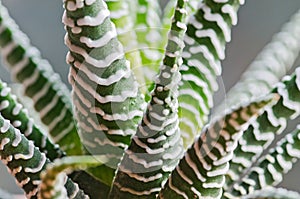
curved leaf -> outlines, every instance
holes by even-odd
[[[286,127],[287,119],[290,118],[294,118],[300,115],[300,68],[297,68],[295,73],[291,76],[286,76],[282,82],[278,83],[272,92],[279,94],[280,98],[278,102],[271,107],[265,110],[263,114],[257,118],[244,133],[235,152],[234,157],[230,164],[230,169],[228,174],[226,177],[226,185],[225,190],[230,193],[234,187],[232,186],[238,186],[233,184],[240,181],[240,176],[245,176],[249,172],[249,168],[251,168],[255,162],[261,155],[266,148],[271,144],[275,137],[277,135],[283,132]]]
[[[52,143],[44,132],[41,131],[34,123],[33,119],[29,117],[28,112],[20,103],[19,104],[15,95],[10,94],[10,88],[4,83],[0,79],[0,111],[3,117],[11,121],[10,122],[15,128],[19,129],[22,134],[29,140],[33,141],[35,146],[37,146],[41,152],[45,153],[46,155],[51,161],[64,155],[64,153],[59,147],[59,146]]]
[[[208,120],[209,111],[213,104],[213,94],[218,88],[215,77],[221,74],[221,67],[220,60],[225,59],[225,44],[231,40],[231,27],[237,23],[237,11],[239,7],[243,2],[242,0],[218,1],[220,0],[206,0],[200,3],[197,12],[189,18],[187,33],[184,40],[186,45],[183,51],[183,64],[180,70],[182,77],[181,85],[179,89],[179,103],[180,125],[185,148],[193,142],[195,137],[201,130]]]
[[[83,169],[89,167],[94,167],[102,164],[106,161],[104,157],[90,156],[71,156],[69,157],[63,157],[65,158],[55,160],[53,164],[49,164],[46,169],[41,175],[41,181],[39,194],[39,198],[44,199],[67,198],[68,194],[66,188],[63,188],[65,183],[65,179],[67,178],[66,174],[68,174],[75,170]],[[73,197],[74,198],[90,198],[82,192],[81,196]]]
[[[41,172],[46,168],[46,165],[50,163],[45,154],[40,152],[38,148],[34,146],[33,142],[26,139],[20,132],[20,131],[12,126],[9,121],[5,119],[0,114],[0,158],[3,163],[8,167],[11,173],[16,179],[17,185],[24,189],[27,198],[36,198],[38,191],[39,191],[40,177]],[[81,190],[75,189],[75,185],[72,181],[68,180],[65,185],[68,191],[67,194],[69,196],[81,195]]]
[[[136,16],[134,16],[137,10],[137,6],[138,2],[137,0],[121,0],[123,1],[115,0],[106,0],[107,5],[110,12],[110,16],[111,20],[116,26],[117,34],[119,40],[122,44],[124,48],[126,59],[131,62],[130,66],[133,70],[138,81],[141,85],[145,84],[145,80],[141,74],[142,59],[139,51],[139,47],[136,34],[134,25],[136,20]]]
[[[69,76],[69,80],[73,89],[73,100],[81,134],[82,141],[88,152],[94,155],[100,155],[104,154],[110,157],[110,161],[105,165],[92,172],[110,186],[115,171],[124,151],[130,143],[132,135],[135,133],[137,125],[141,118],[143,113],[145,103],[143,97],[139,91],[138,85],[130,69],[130,63],[125,59],[122,46],[116,36],[116,30],[109,17],[109,11],[105,3],[101,0],[97,0],[82,2],[70,0],[66,0],[63,21],[66,26],[67,33],[65,41],[70,50],[67,56],[67,61],[71,66]]]
[[[221,198],[222,194],[222,187],[225,182],[225,174],[227,173],[229,166],[229,162],[237,145],[237,141],[241,136],[242,130],[246,128],[249,124],[249,119],[258,115],[262,108],[274,100],[277,100],[275,95],[275,99],[269,98],[256,102],[254,102],[244,107],[241,107],[212,122],[206,130],[205,128],[200,136],[188,150],[180,161],[178,165],[169,178],[159,195],[160,198],[182,198],[186,199],[195,198]]]
[[[82,152],[81,144],[78,136],[75,123],[73,118],[72,107],[67,87],[62,82],[58,74],[53,72],[51,65],[47,61],[42,59],[38,50],[30,45],[29,39],[19,28],[13,20],[9,16],[6,8],[0,3],[0,41],[1,53],[10,71],[16,80],[21,83],[24,87],[25,94],[33,99],[34,107],[39,114],[42,122],[49,128],[49,132],[55,143],[59,144],[64,151],[68,154],[81,154]]]
[[[177,99],[179,78],[179,67],[178,65],[183,46],[182,39],[186,29],[185,23],[186,13],[186,0],[178,0],[171,29],[165,54],[158,78],[156,80],[155,88],[152,94],[152,98],[148,105],[147,110],[140,125],[138,126],[138,130],[124,156],[122,160],[110,194],[110,198],[155,198],[172,170],[174,169],[183,153],[182,142],[178,126],[178,117],[177,113],[178,103]]]
[[[225,194],[235,196],[239,195],[252,194],[256,190],[263,189],[268,186],[275,186],[279,184],[283,179],[283,175],[292,169],[293,165],[300,157],[300,126],[298,126],[297,129],[287,135],[283,139],[278,142],[276,147],[270,149],[268,153],[260,158],[257,165],[251,167],[247,175],[240,180],[240,183],[235,183],[233,186],[233,191],[229,194]]]
[[[240,103],[252,100],[254,98],[259,96],[270,92],[274,84],[280,81],[281,78],[288,73],[292,66],[298,56],[300,49],[300,30],[299,26],[300,22],[300,10],[291,17],[290,21],[285,24],[282,28],[280,32],[274,35],[272,41],[264,47],[262,51],[261,51],[243,74],[241,78],[230,90],[226,95],[225,103],[227,107]]]
[[[159,67],[163,58],[164,47],[162,37],[160,33],[161,31],[161,18],[160,20],[161,11],[159,3],[157,0],[137,0],[136,17],[136,21],[134,25],[134,30],[137,36],[138,47],[141,57],[141,64],[137,72],[141,73],[136,73],[137,77],[141,76],[145,79],[142,85],[146,91],[146,102],[151,98],[149,93],[154,87],[154,80],[159,70]]]

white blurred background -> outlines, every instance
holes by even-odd
[[[226,53],[227,57],[223,64],[223,75],[222,77],[226,91],[238,80],[241,74],[267,42],[271,40],[272,35],[279,31],[282,24],[288,20],[290,16],[300,8],[300,0],[248,0],[244,6],[242,6],[239,12],[239,24],[233,28],[232,42],[227,45]],[[44,58],[48,59],[54,67],[56,72],[60,73],[65,83],[68,84],[67,80],[68,66],[65,62],[65,57],[67,50],[64,44],[63,39],[65,33],[61,21],[61,17],[63,12],[62,5],[62,0],[2,0],[3,4],[7,6],[11,14],[23,31],[29,35],[33,44],[39,48]],[[281,186],[300,191],[299,182],[300,184],[300,162],[296,167],[286,176]],[[4,166],[0,164],[0,188],[8,191],[12,193],[20,193],[13,180],[7,172]],[[4,81],[10,81],[10,75],[1,65],[0,70],[0,78]],[[299,58],[296,65],[300,64]],[[221,93],[225,89],[221,87]],[[217,102],[221,100],[216,99]]]

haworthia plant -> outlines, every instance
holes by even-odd
[[[179,103],[180,127],[185,147],[189,146],[193,141],[195,137],[201,130],[208,120],[209,111],[213,104],[213,92],[217,90],[218,86],[216,82],[216,76],[221,75],[221,66],[220,61],[225,58],[225,44],[231,40],[231,26],[237,24],[237,11],[240,5],[244,1],[234,0],[230,1],[206,0],[199,4],[199,7],[196,13],[190,17],[187,27],[188,28],[184,40],[186,46],[183,52],[183,64],[180,70],[182,76],[181,85],[179,89]]]
[[[240,176],[246,175],[251,167],[255,162],[255,161],[272,142],[277,134],[277,135],[283,132],[286,127],[287,122],[287,118],[294,118],[300,115],[300,83],[299,85],[300,78],[300,68],[297,68],[294,75],[285,77],[282,82],[281,82],[275,87],[273,92],[279,94],[280,98],[278,102],[271,107],[268,108],[262,115],[258,117],[256,121],[251,124],[249,128],[245,131],[244,136],[239,140],[239,144],[237,148],[233,159],[230,165],[230,171],[227,176],[227,181],[225,189],[229,192],[237,185],[234,185],[236,181],[240,181]]]
[[[233,187],[234,191],[232,191],[230,195],[226,193],[226,196],[230,197],[233,195],[245,195],[245,193],[251,193],[255,191],[255,190],[259,190],[267,186],[275,186],[282,181],[284,174],[291,170],[293,165],[300,157],[300,126],[298,126],[296,130],[289,134],[279,141],[276,147],[270,149],[268,153],[260,158],[257,165],[251,168],[248,173],[245,177],[241,179],[239,185],[237,182]]]
[[[6,164],[9,170],[13,176],[15,176],[17,184],[24,189],[27,198],[36,198],[39,188],[40,180],[41,182],[40,176],[41,172],[45,169],[46,165],[50,162],[44,153],[40,152],[33,142],[29,140],[22,135],[20,131],[12,126],[9,121],[5,119],[0,115],[0,158],[3,163]],[[70,180],[66,179],[62,185],[64,185],[68,188],[67,193],[68,196],[82,194],[82,191]],[[75,190],[75,185],[77,188]]]
[[[47,136],[39,127],[35,125],[33,119],[29,117],[27,110],[23,108],[21,104],[17,100],[15,95],[10,94],[10,88],[4,83],[0,81],[0,110],[3,117],[9,120],[15,128],[19,129],[21,133],[24,133],[24,136],[28,138],[29,140],[33,140],[34,144],[38,147],[40,151],[45,153],[50,160],[53,160],[57,158],[61,158],[65,153],[60,149],[58,145],[53,144],[51,140]]]
[[[79,156],[69,156],[71,157],[66,157],[62,159],[55,160],[53,164],[48,165],[46,171],[43,172],[41,176],[41,182],[39,194],[39,198],[44,199],[62,198],[66,198],[69,196],[66,188],[61,189],[61,187],[64,187],[65,181],[67,177],[65,173],[70,173],[75,170],[83,169],[89,167],[94,167],[105,163],[105,157]],[[78,196],[74,195],[70,198],[90,198],[82,192],[80,193],[76,193]],[[74,187],[77,188],[79,187]]]
[[[147,102],[150,98],[149,92],[153,89],[153,82],[156,75],[159,69],[159,65],[162,60],[163,51],[165,43],[162,42],[161,30],[161,20],[160,22],[161,9],[157,0],[152,1],[150,0],[138,0],[137,2],[136,21],[134,25],[134,30],[136,33],[138,45],[138,49],[140,53],[141,59],[141,64],[139,67],[137,72],[142,71],[139,75],[143,77],[145,81],[140,85],[144,88]]]
[[[27,36],[21,32],[0,2],[0,48],[5,64],[16,81],[22,83],[26,95],[32,98],[36,109],[47,129],[43,132],[29,115],[7,85],[0,81],[0,158],[29,198],[175,198],[208,198],[212,199],[227,198],[300,198],[298,193],[275,187],[300,156],[299,127],[280,140],[276,136],[285,130],[287,122],[300,114],[300,68],[296,69],[294,74],[285,77],[275,85],[290,69],[299,52],[299,12],[290,20],[257,57],[235,88],[228,93],[229,107],[209,121],[208,116],[213,105],[213,94],[218,88],[216,77],[221,74],[221,62],[225,57],[225,44],[231,40],[231,27],[237,23],[237,12],[244,0],[171,0],[165,9],[159,6],[158,0],[63,0],[64,11],[63,20],[66,32],[65,42],[69,49],[66,62],[71,65],[68,79],[72,87],[71,98],[66,87],[51,67],[31,45]],[[147,90],[153,88],[150,96],[143,88],[146,84]],[[261,78],[259,71],[271,78]],[[251,89],[252,84],[264,89]],[[153,73],[159,75],[152,81]]]
[[[185,23],[186,15],[186,5],[188,1],[184,0],[179,0],[176,6],[165,54],[161,68],[160,73],[155,82],[155,88],[151,96],[151,100],[141,123],[138,127],[137,133],[133,138],[130,146],[126,151],[122,160],[111,191],[111,198],[155,198],[171,171],[174,169],[183,153],[182,144],[178,127],[178,117],[177,112],[178,104],[177,97],[178,93],[179,71],[179,60],[183,47],[182,39],[186,29]]]
[[[140,84],[144,84],[145,80],[143,75],[141,75],[141,70],[140,66],[142,65],[142,61],[140,53],[138,50],[139,49],[138,45],[137,36],[134,30],[134,25],[136,18],[134,14],[137,8],[136,4],[139,2],[136,0],[125,0],[121,1],[111,0],[106,0],[107,5],[110,12],[110,16],[111,20],[116,27],[115,33],[119,40],[122,44],[124,48],[126,58],[131,62],[130,66],[135,72],[137,79]]]
[[[224,105],[229,108],[231,106],[244,101],[247,102],[254,98],[269,92],[272,88],[275,83],[279,82],[282,77],[291,69],[295,61],[298,56],[300,49],[300,29],[298,24],[300,23],[300,10],[298,10],[297,13],[292,16],[289,22],[285,23],[280,32],[274,35],[272,41],[265,46],[263,50],[259,53],[255,59],[249,66],[245,72],[243,73],[241,78],[230,90],[226,95],[225,104],[219,108],[224,108]]]
[[[176,168],[172,173],[165,186],[162,190],[159,195],[160,198],[172,198],[178,195],[182,198],[188,199],[191,198],[221,198],[222,194],[222,188],[225,182],[225,175],[229,168],[229,162],[233,155],[238,140],[241,135],[241,131],[249,125],[249,119],[258,114],[262,107],[271,102],[272,98],[268,98],[259,102],[254,102],[244,107],[239,108],[229,113],[213,122],[208,129],[205,129],[200,136],[188,150]]]
[[[70,50],[67,56],[67,61],[71,65],[69,79],[73,89],[73,101],[75,106],[77,117],[81,131],[81,138],[84,145],[90,154],[98,155],[105,154],[111,159],[104,171],[110,170],[113,178],[113,171],[116,169],[124,151],[130,143],[131,138],[143,113],[144,105],[144,100],[139,91],[138,85],[130,69],[130,63],[125,59],[123,49],[116,36],[116,30],[109,17],[109,11],[105,3],[101,0],[89,1],[86,3],[67,0],[65,3],[65,12],[63,17],[63,21],[66,26],[67,33],[65,41]]]
[[[9,69],[16,81],[22,83],[26,95],[32,98],[34,103],[34,107],[39,113],[41,120],[49,129],[49,133],[52,137],[55,143],[59,144],[67,154],[80,154],[82,150],[72,112],[72,106],[67,87],[62,83],[58,74],[54,73],[50,64],[46,60],[42,59],[38,50],[30,45],[29,38],[22,32],[19,29],[15,22],[9,16],[6,8],[0,3],[0,39],[1,53]]]
[[[252,193],[256,190],[262,189],[268,186],[275,186],[279,184],[283,179],[283,175],[292,169],[293,164],[300,158],[300,125],[296,130],[292,132],[279,141],[276,147],[270,149],[268,153],[260,158],[257,165],[252,167],[251,168],[246,176],[240,180],[240,183],[234,184],[233,188],[234,190],[230,192],[232,196],[233,195],[243,195],[247,194]],[[231,197],[227,193],[226,196]]]

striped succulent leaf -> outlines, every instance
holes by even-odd
[[[63,150],[68,154],[81,154],[82,148],[77,132],[75,123],[73,119],[72,107],[67,87],[61,81],[58,74],[54,73],[51,66],[47,61],[42,59],[38,50],[30,45],[29,39],[25,34],[21,32],[19,28],[9,15],[7,9],[0,3],[0,40],[1,54],[14,78],[24,86],[25,94],[33,99],[34,107],[39,113],[42,122],[49,128],[49,132],[52,137],[54,142],[60,145]]]
[[[168,38],[168,33],[171,28],[172,20],[173,15],[174,15],[176,3],[176,0],[169,0],[165,7],[163,11],[162,27],[161,33],[162,37],[162,41],[161,46],[166,46],[167,36]],[[197,9],[197,5],[198,5],[200,1],[198,0],[189,0],[188,4],[187,5],[187,18],[188,18],[195,13]]]
[[[27,198],[36,198],[39,190],[39,185],[41,181],[40,176],[41,173],[51,161],[37,148],[32,141],[28,140],[20,131],[12,126],[9,120],[7,120],[0,114],[0,158],[3,163],[7,166],[10,172],[16,179],[17,185],[22,188],[25,192]],[[74,196],[79,195],[83,192],[78,189],[77,185],[70,180],[68,178],[64,185],[67,189],[67,196]]]
[[[276,100],[276,96],[273,98],[267,98],[263,100],[254,102],[246,106],[241,107],[227,114],[223,117],[215,119],[208,127],[204,129],[202,133],[185,154],[174,171],[173,171],[164,187],[158,196],[161,198],[183,198],[187,199],[194,198],[221,198],[222,194],[222,187],[225,183],[225,179],[224,175],[227,173],[229,166],[229,162],[231,159],[239,138],[243,129],[248,127],[250,119],[258,115],[262,108],[274,100]]]
[[[186,13],[186,9],[187,0],[178,0],[177,3],[165,55],[163,60],[163,64],[160,69],[160,73],[155,82],[156,84],[145,114],[141,123],[138,127],[137,132],[133,139],[122,160],[110,194],[110,198],[155,198],[162,186],[166,181],[170,173],[176,166],[183,153],[182,141],[178,127],[178,116],[177,112],[178,104],[177,98],[178,94],[178,84],[180,79],[179,68],[178,64],[183,47],[182,39],[186,29],[185,23]]]
[[[234,156],[230,164],[230,169],[226,178],[226,185],[225,190],[230,193],[233,187],[234,182],[240,180],[240,176],[246,175],[250,168],[261,155],[266,148],[271,144],[275,137],[277,135],[283,132],[286,127],[287,119],[290,118],[294,118],[300,115],[300,68],[297,68],[295,74],[291,76],[286,76],[282,82],[278,83],[273,92],[279,94],[280,98],[278,102],[271,107],[268,107],[262,115],[257,118],[244,133],[235,151]]]
[[[38,186],[40,182],[40,178],[39,176],[41,172],[49,161],[44,153],[41,153],[38,148],[35,147],[32,141],[28,141],[20,132],[20,131],[12,126],[9,121],[5,119],[0,114],[0,158],[3,163],[8,167],[12,175],[16,177],[17,185],[24,189],[27,198],[35,198],[38,191]]]
[[[299,26],[300,20],[300,10],[291,17],[290,21],[285,24],[282,28],[280,32],[274,35],[272,41],[264,47],[264,49],[257,55],[256,59],[252,62],[248,68],[244,73],[239,81],[230,90],[226,95],[226,106],[229,107],[238,103],[245,101],[250,101],[251,99],[263,94],[269,93],[274,85],[290,70],[294,62],[298,56],[300,49],[300,30]]]
[[[144,77],[141,72],[142,72],[140,67],[142,63],[140,52],[139,53],[138,48],[137,36],[134,30],[134,24],[136,20],[136,16],[133,16],[137,8],[136,4],[138,4],[137,0],[121,0],[123,1],[115,0],[105,0],[106,3],[110,12],[111,21],[115,24],[117,36],[124,48],[125,56],[131,64],[130,65],[134,72],[138,82],[142,85],[145,83]]]
[[[42,172],[41,177],[41,181],[40,188],[38,196],[42,199],[65,198],[90,198],[82,192],[78,192],[77,195],[69,196],[67,191],[64,186],[66,178],[67,178],[66,174],[70,174],[72,171],[85,169],[89,167],[94,167],[102,164],[106,161],[104,157],[82,156],[70,156],[55,160],[53,164],[49,164],[46,169],[46,170]],[[77,189],[79,187],[73,187]]]
[[[251,167],[247,175],[241,179],[233,185],[233,189],[230,194],[228,193],[224,194],[225,197],[230,198],[235,198],[236,196],[240,196],[253,193],[256,189],[257,190],[263,189],[268,186],[275,186],[279,184],[283,179],[283,175],[292,169],[293,165],[300,157],[300,126],[298,126],[296,130],[286,135],[283,139],[278,142],[276,147],[270,149],[268,153],[260,158],[257,165]]]
[[[300,198],[300,194],[294,191],[287,190],[283,188],[277,188],[269,187],[267,188],[263,188],[262,190],[258,190],[251,194],[244,197],[241,198],[243,199],[298,199]]]
[[[138,47],[141,57],[141,64],[137,72],[141,72],[141,74],[136,74],[143,77],[144,81],[142,85],[146,91],[146,101],[149,101],[150,97],[149,92],[153,89],[154,83],[154,79],[157,74],[159,70],[159,66],[162,60],[164,51],[165,43],[162,43],[161,30],[161,18],[160,20],[161,13],[161,9],[158,0],[137,0],[136,21],[134,25],[134,30],[137,36]]]
[[[225,59],[225,44],[231,40],[231,27],[237,23],[237,11],[240,5],[245,2],[242,0],[232,0],[228,1],[212,0],[206,0],[199,4],[199,7],[196,13],[189,18],[187,33],[184,40],[186,45],[183,51],[183,64],[180,70],[182,77],[181,85],[179,89],[179,103],[180,127],[185,147],[189,146],[193,141],[195,136],[199,133],[206,122],[207,123],[209,111],[213,104],[213,92],[217,90],[218,86],[216,82],[216,76],[221,74],[220,60]]]
[[[17,100],[16,96],[10,93],[11,89],[7,85],[0,80],[0,111],[2,115],[6,120],[7,118],[15,128],[19,129],[22,134],[29,140],[33,141],[35,146],[38,147],[41,152],[45,153],[47,157],[51,160],[62,157],[64,153],[59,147],[59,146],[53,143],[47,136],[44,132],[42,132],[40,128],[34,124],[34,120],[28,116],[28,112]]]
[[[103,166],[103,170],[97,169],[98,174],[103,175],[110,173],[110,179],[98,177],[109,181],[105,183],[110,184],[116,168],[124,151],[130,143],[132,136],[136,131],[137,125],[143,114],[143,110],[145,105],[143,97],[139,92],[138,85],[130,69],[130,63],[125,59],[122,46],[116,36],[116,30],[109,17],[109,11],[105,3],[101,0],[92,0],[80,1],[64,0],[65,10],[63,21],[66,26],[67,33],[65,41],[70,50],[67,56],[67,61],[70,65],[69,81],[72,85],[73,91],[73,101],[76,107],[76,113],[80,128],[82,141],[88,152],[94,155],[106,154],[110,159],[108,166]]]

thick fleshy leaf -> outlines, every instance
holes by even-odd
[[[256,190],[263,189],[268,186],[272,187],[278,185],[283,179],[283,175],[288,172],[292,169],[293,165],[300,157],[300,126],[298,126],[296,130],[286,135],[283,139],[278,142],[276,147],[270,149],[268,153],[260,158],[257,165],[251,167],[247,175],[241,179],[239,179],[239,183],[235,183],[233,186],[233,191],[229,194],[225,193],[228,198],[233,198],[240,195],[251,194]]]
[[[163,60],[163,64],[160,69],[160,73],[155,82],[155,88],[151,96],[151,100],[148,105],[146,112],[140,125],[139,123],[137,132],[133,139],[122,160],[110,194],[110,198],[155,198],[163,185],[166,181],[170,173],[176,166],[183,153],[182,141],[178,127],[178,103],[177,99],[178,93],[178,85],[180,78],[179,69],[180,57],[183,47],[183,43],[182,39],[186,29],[185,23],[186,15],[186,0],[178,0],[176,7],[171,29],[168,39],[165,56]]]
[[[150,91],[152,91],[154,84],[154,80],[159,71],[159,67],[163,59],[165,43],[162,42],[161,30],[161,18],[160,20],[161,13],[161,9],[158,0],[137,0],[136,17],[136,21],[134,25],[134,30],[137,36],[138,47],[141,57],[141,65],[137,67],[136,73],[137,77],[141,76],[144,78],[144,82],[141,85],[144,89],[146,93],[146,101],[149,101],[150,97]]]
[[[82,2],[70,0],[64,2],[65,10],[63,21],[66,26],[67,33],[65,41],[70,50],[67,56],[67,61],[70,65],[69,81],[72,85],[73,99],[81,133],[81,140],[89,154],[100,155],[104,154],[111,158],[107,165],[92,171],[100,179],[110,185],[116,168],[125,150],[130,143],[132,136],[136,131],[137,125],[141,119],[145,105],[143,97],[139,91],[138,84],[130,69],[130,63],[125,59],[122,45],[118,40],[116,30],[109,17],[109,11],[106,4],[103,0],[95,0]]]
[[[0,111],[3,117],[9,120],[12,125],[16,128],[20,130],[20,131],[28,140],[32,140],[35,146],[39,148],[40,151],[45,153],[46,155],[51,161],[64,155],[64,152],[60,149],[58,145],[53,144],[53,143],[41,129],[37,126],[35,124],[33,119],[29,117],[28,112],[17,100],[16,96],[10,93],[11,89],[4,83],[0,79]]]
[[[221,67],[220,60],[225,59],[225,44],[231,40],[231,27],[237,23],[237,11],[239,7],[245,1],[239,0],[224,1],[214,0],[206,0],[199,4],[199,7],[196,13],[190,17],[187,27],[188,27],[184,41],[186,45],[183,52],[183,64],[180,70],[182,77],[181,85],[179,88],[179,103],[180,125],[185,148],[193,142],[196,135],[200,133],[202,128],[207,122],[210,109],[213,105],[213,94],[218,88],[216,77],[221,74]]]
[[[38,197],[42,199],[68,198],[68,194],[66,188],[64,187],[65,181],[67,177],[66,174],[70,174],[72,171],[86,168],[91,167],[99,166],[107,161],[105,157],[89,156],[70,156],[55,160],[53,164],[49,164],[46,169],[41,175],[41,182]],[[72,197],[73,198],[90,198],[82,192],[82,196]]]
[[[264,106],[278,99],[276,95],[274,98],[269,98],[246,105],[248,106],[241,107],[212,122],[206,130],[205,128],[200,136],[188,150],[180,161],[180,163],[172,173],[160,194],[159,195],[160,198],[182,198],[186,199],[195,198],[221,198],[222,194],[222,187],[225,182],[225,174],[227,173],[229,166],[229,162],[237,145],[237,141],[241,136],[242,131],[246,129],[252,119],[251,117],[256,117]]]
[[[239,140],[239,144],[234,154],[234,156],[230,164],[230,169],[226,178],[226,183],[225,190],[230,193],[239,186],[234,183],[240,181],[240,176],[246,176],[249,170],[267,147],[270,146],[276,135],[282,133],[286,127],[287,121],[290,118],[294,118],[300,115],[300,68],[297,68],[295,74],[285,77],[282,82],[278,83],[273,92],[278,94],[280,97],[279,101],[271,107],[268,107],[262,115],[258,117],[256,121],[253,121],[249,128],[244,132],[243,137]]]
[[[289,21],[282,28],[280,32],[274,35],[272,41],[264,47],[262,51],[261,51],[243,74],[240,79],[230,90],[226,95],[225,101],[226,107],[229,107],[236,104],[253,100],[255,98],[270,92],[275,84],[280,81],[281,78],[289,72],[299,54],[300,48],[300,30],[299,26],[300,22],[300,10],[295,14],[293,15]],[[224,109],[224,105],[220,107]]]
[[[6,8],[0,3],[0,46],[1,53],[9,70],[12,74],[15,80],[22,83],[25,93],[28,96],[34,101],[34,107],[39,114],[42,122],[49,128],[49,133],[53,139],[54,142],[60,145],[63,150],[68,154],[75,154],[77,155],[82,153],[82,149],[78,134],[77,133],[75,122],[73,118],[72,107],[68,90],[65,84],[63,84],[58,74],[53,72],[51,65],[46,60],[42,59],[38,50],[30,44],[29,39],[19,28],[9,15]]]
[[[137,37],[134,26],[136,19],[135,13],[137,12],[138,0],[121,0],[123,1],[115,0],[106,0],[107,5],[110,12],[111,21],[115,24],[117,36],[124,48],[125,54],[126,59],[131,62],[130,67],[132,68],[135,75],[140,85],[145,85],[145,80],[143,74],[141,74],[142,67],[142,62],[141,55],[139,51],[139,45],[137,39]]]
[[[38,191],[39,191],[40,177],[41,172],[46,168],[46,165],[50,163],[45,154],[40,152],[38,148],[34,146],[33,142],[28,140],[25,136],[21,134],[19,130],[13,127],[8,120],[4,119],[0,114],[0,158],[2,162],[6,165],[11,173],[16,179],[17,185],[21,187],[25,192],[27,198],[36,198]],[[75,189],[75,184],[68,179],[65,183],[67,190],[67,196],[74,195],[81,195],[82,192],[78,189]]]

